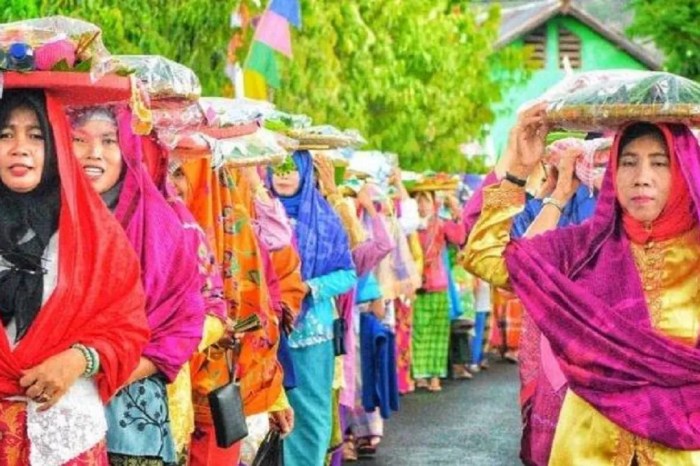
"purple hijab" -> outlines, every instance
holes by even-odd
[[[548,339],[572,390],[609,419],[631,433],[675,449],[700,450],[700,348],[686,346],[668,339],[653,329],[639,276],[621,220],[620,211],[616,198],[612,170],[608,170],[595,215],[587,224],[556,230],[533,238],[510,241],[505,253],[511,284],[530,315]],[[669,125],[674,141],[674,147],[696,206],[700,206],[700,147],[687,126]]]
[[[122,150],[126,171],[115,214],[140,260],[142,271],[142,279],[147,298],[146,313],[151,332],[151,338],[142,355],[152,361],[168,381],[172,381],[196,349],[201,339],[205,314],[194,238],[185,234],[182,224],[175,213],[161,194],[142,164],[142,152],[141,139],[131,131],[131,113],[123,109],[118,113],[119,143]]]

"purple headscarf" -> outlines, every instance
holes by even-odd
[[[115,214],[140,260],[142,271],[142,279],[147,298],[146,313],[151,332],[151,338],[143,353],[169,381],[174,380],[182,366],[188,361],[201,340],[204,317],[204,304],[200,288],[201,280],[198,270],[197,251],[192,239],[185,234],[180,220],[159,191],[142,164],[142,152],[141,139],[131,131],[131,113],[122,108],[118,113],[119,139],[126,171]]]
[[[653,329],[641,282],[621,220],[620,209],[616,200],[612,170],[607,171],[595,216],[584,225],[556,230],[530,239],[513,240],[506,249],[505,256],[512,286],[530,315],[550,342],[571,389],[608,418],[631,433],[675,449],[700,450],[700,348],[683,345],[665,337]],[[675,150],[696,207],[700,205],[700,147],[687,126],[669,125]]]

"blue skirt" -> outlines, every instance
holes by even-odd
[[[289,401],[295,412],[295,426],[293,431],[284,441],[284,456],[285,466],[323,466],[329,448],[332,430],[332,387],[334,368],[334,355],[332,341],[301,348],[291,348],[291,354],[296,374],[297,387],[288,392]]]
[[[108,453],[134,457],[160,458],[166,463],[174,463],[177,459],[174,442],[171,431],[165,383],[161,376],[154,375],[131,384],[119,391],[106,407],[106,416],[108,425],[107,440]]]

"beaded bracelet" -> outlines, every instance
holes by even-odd
[[[78,343],[71,346],[71,347],[80,351],[86,361],[86,367],[82,375],[83,377],[88,378],[92,377],[98,373],[99,369],[99,355],[95,349],[91,348],[79,343]]]

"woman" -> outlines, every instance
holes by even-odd
[[[263,255],[255,234],[255,227],[241,194],[237,191],[234,175],[228,167],[214,170],[208,158],[185,161],[181,168],[183,183],[187,185],[186,204],[206,234],[222,268],[224,292],[228,315],[232,319],[242,319],[255,314],[261,321],[262,329],[244,334],[237,363],[240,386],[246,416],[264,413],[272,409],[282,392],[283,374],[277,358],[279,339],[279,327],[264,272]],[[199,356],[192,366],[196,428],[192,438],[190,463],[200,465],[237,464],[240,458],[241,442],[226,448],[218,448],[207,397],[212,390],[229,382],[223,348],[214,348]]]
[[[290,350],[296,373],[297,387],[289,393],[289,400],[295,412],[295,430],[285,440],[285,465],[322,465],[329,445],[332,428],[332,387],[334,367],[333,336],[333,321],[337,313],[334,307],[334,298],[350,290],[356,281],[356,277],[347,236],[338,217],[317,189],[311,155],[306,151],[299,151],[292,156],[293,168],[271,171],[268,180],[274,194],[279,197],[294,227],[295,237],[302,263],[302,277],[305,282],[306,293],[301,314],[289,339]]]
[[[138,262],[120,228],[80,173],[80,168],[71,155],[69,131],[62,107],[53,95],[45,98],[42,92],[6,90],[0,102],[0,310],[6,337],[0,339],[0,464],[81,465],[107,464],[104,439],[107,428],[103,406],[130,375],[148,338],[148,329],[143,310],[146,300],[140,282]]]
[[[688,128],[680,125],[631,124],[617,133],[595,216],[583,225],[553,231],[526,239],[510,240],[508,234],[513,218],[525,202],[520,183],[542,156],[546,131],[543,107],[536,107],[524,113],[514,132],[515,150],[506,167],[507,179],[484,190],[482,213],[471,234],[465,253],[465,266],[497,286],[510,286],[523,301],[525,308],[546,337],[569,384],[556,430],[550,464],[697,464],[700,460],[700,437],[696,427],[700,386],[700,351],[697,347],[700,311],[696,297],[700,291],[697,274],[700,251],[698,224],[700,148]],[[563,199],[554,199],[545,204],[547,209],[561,209]]]
[[[523,318],[519,357],[519,368],[521,383],[520,398],[523,428],[521,447],[521,459],[527,464],[542,464],[548,461],[559,413],[566,391],[566,380],[555,359],[548,341],[542,337],[536,325],[525,311]],[[594,188],[586,185],[578,179],[576,168],[581,157],[586,157],[582,140],[558,155],[557,165],[550,170],[546,184],[535,198],[527,202],[525,210],[515,218],[511,233],[514,238],[524,236],[529,237],[562,227],[581,224],[594,214],[596,199]],[[562,200],[563,210],[545,206],[544,201],[548,198]],[[602,182],[603,171],[586,184],[597,186],[596,195]]]
[[[147,298],[146,313],[152,334],[138,365],[126,385],[109,404],[107,414],[109,429],[107,441],[111,465],[174,463],[177,459],[170,423],[165,383],[172,382],[200,343],[205,313],[195,244],[184,232],[182,224],[146,172],[141,162],[142,155],[141,140],[131,132],[130,113],[125,109],[113,110],[105,106],[74,110],[71,114],[73,130],[73,150],[88,179],[121,224],[137,254],[141,258],[142,276]]]
[[[454,197],[449,197],[452,216],[458,220],[444,221],[438,218],[432,192],[419,192],[416,197],[423,224],[419,230],[419,237],[424,256],[423,282],[417,296],[414,312],[413,345],[413,374],[417,387],[426,388],[434,392],[441,391],[440,378],[446,377],[447,371],[450,327],[447,290],[448,284],[445,266],[442,257],[447,242],[460,246],[465,240],[464,229],[459,220],[459,207]]]

